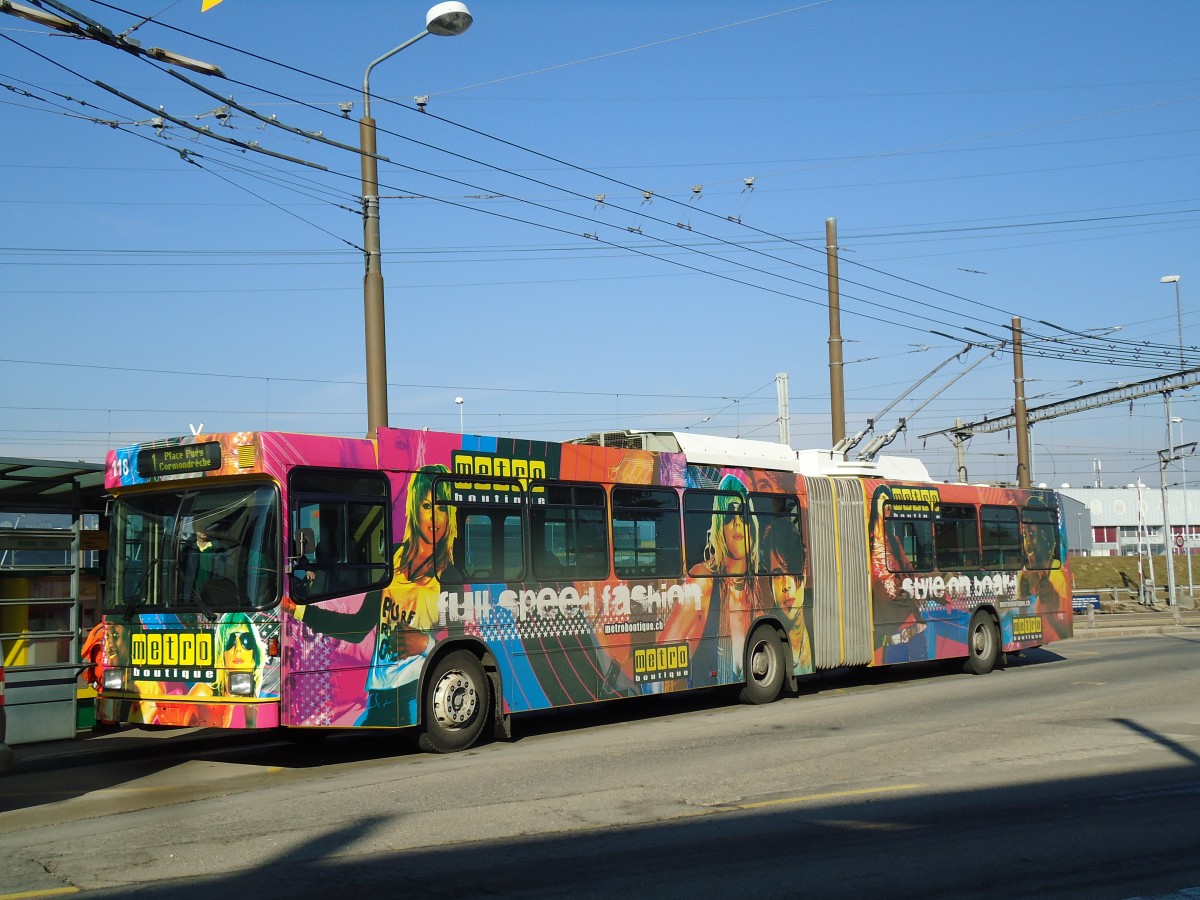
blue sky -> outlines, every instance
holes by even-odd
[[[853,432],[973,339],[991,347],[1018,315],[1026,328],[1025,378],[1031,407],[1157,376],[1179,368],[1176,295],[1160,277],[1179,273],[1185,358],[1199,361],[1197,226],[1200,210],[1200,4],[1175,2],[962,2],[854,0],[803,3],[613,0],[603,3],[470,0],[474,26],[458,38],[428,37],[375,68],[371,80],[380,154],[391,425],[489,433],[556,440],[619,427],[691,430],[772,440],[778,435],[775,375],[788,373],[792,446],[829,446],[825,219],[838,220],[848,432]],[[106,447],[186,432],[273,429],[360,436],[366,431],[358,156],[231,111],[146,59],[0,15],[0,303],[0,455],[101,462]],[[203,14],[198,0],[132,6],[76,1],[73,8],[120,34],[150,15],[129,37],[221,66],[228,80],[183,74],[278,122],[357,146],[363,69],[423,27],[426,3],[227,0]],[[1158,483],[1157,452],[1167,441],[1162,400],[1154,397],[1035,425],[1034,481],[1090,485],[1099,459],[1105,484]],[[926,403],[887,452],[918,454],[939,479],[954,475],[951,443],[919,435],[1010,411],[1013,393],[1012,358],[977,348],[942,368],[879,422],[882,431]],[[1016,441],[1004,433],[974,437],[966,454],[972,479],[1012,479]],[[159,106],[168,116],[315,166],[268,156],[152,119]],[[1200,439],[1200,390],[1173,397],[1185,439]],[[151,108],[150,112],[94,85],[98,80]]]

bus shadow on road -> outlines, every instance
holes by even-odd
[[[402,816],[366,816],[349,826],[313,831],[281,853],[243,869],[88,891],[88,897],[134,897],[146,900],[205,900],[228,893],[265,900],[325,897],[353,892],[373,896],[610,898],[614,896],[690,898],[750,893],[757,897],[840,897],[1005,898],[1036,895],[1093,900],[1169,893],[1200,882],[1193,831],[1181,826],[1194,821],[1200,802],[1196,779],[1200,756],[1190,751],[1179,754],[1183,762],[1100,776],[1059,775],[1017,783],[981,776],[979,788],[949,791],[937,785],[887,784],[753,803],[704,806],[681,804],[678,817],[666,821],[550,830],[545,818],[554,814],[553,800],[531,798],[528,805],[506,804],[514,837],[475,840],[473,824],[465,820],[460,838],[433,846],[419,846],[426,837]],[[1148,739],[1179,749],[1178,743],[1130,720],[1113,720]],[[407,845],[417,847],[393,851],[357,849]]]
[[[0,780],[0,813],[40,806],[121,785],[164,772],[185,762],[205,762],[294,769],[305,769],[365,763],[417,755],[414,728],[398,731],[372,730],[263,732],[192,730],[175,735],[168,732],[145,732],[131,726],[114,735],[85,738],[53,755],[18,755],[16,768]],[[601,702],[546,711],[525,712],[514,716],[512,743],[557,734],[605,729],[619,723],[636,723],[706,713],[737,712],[737,686],[645,696],[617,703]],[[823,671],[798,679],[798,691],[779,700],[784,703],[815,697],[829,691],[896,685],[946,678],[948,670],[959,671],[961,664],[942,661],[883,667],[847,667]],[[1008,657],[1006,669],[1030,668],[1065,659],[1054,651],[1041,648]],[[986,677],[1002,677],[1002,669]]]
[[[738,708],[739,686],[651,695],[617,703],[596,703],[541,712],[524,713],[514,719],[514,740],[550,733],[587,729],[620,722],[634,722],[729,708]],[[820,671],[797,679],[797,691],[783,695],[780,702],[817,696],[831,690],[903,684],[943,678],[956,674],[965,677],[1001,677],[1005,669],[1025,669],[1067,660],[1059,654],[1043,647],[1007,655],[1007,661],[987,676],[974,676],[963,673],[963,660],[945,660],[889,666],[844,667]]]
[[[799,678],[800,696],[819,694],[824,690],[910,683],[953,676],[990,678],[1002,676],[1005,671],[1034,667],[1056,662],[1065,662],[1066,658],[1050,649],[1039,647],[1016,654],[1007,654],[1006,660],[999,663],[994,671],[985,676],[970,675],[964,672],[964,661],[960,659],[939,660],[880,666],[848,666],[821,671]]]

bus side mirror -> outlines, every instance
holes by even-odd
[[[313,529],[309,528],[300,528],[295,535],[295,549],[294,558],[298,558],[306,556],[313,552],[315,545],[315,537]]]

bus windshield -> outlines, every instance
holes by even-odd
[[[279,600],[280,534],[280,502],[273,485],[243,485],[205,489],[192,488],[127,496],[117,500],[111,520],[112,536],[105,606],[108,612],[123,612],[126,620],[147,607],[154,611],[199,611],[210,615],[233,610],[258,609],[274,605]]]

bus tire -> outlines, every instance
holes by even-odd
[[[981,609],[975,611],[970,621],[967,639],[968,654],[963,666],[963,672],[980,675],[989,673],[995,668],[999,654],[1000,641],[998,628],[995,619],[989,611]]]
[[[746,680],[740,692],[740,702],[754,705],[770,703],[778,698],[785,678],[783,648],[778,632],[772,626],[763,624],[754,629],[748,642],[745,662]]]
[[[488,722],[491,694],[488,679],[478,658],[468,650],[456,650],[442,657],[435,663],[427,682],[423,704],[423,719],[418,741],[419,749],[434,753],[450,753],[467,749],[476,743]]]

